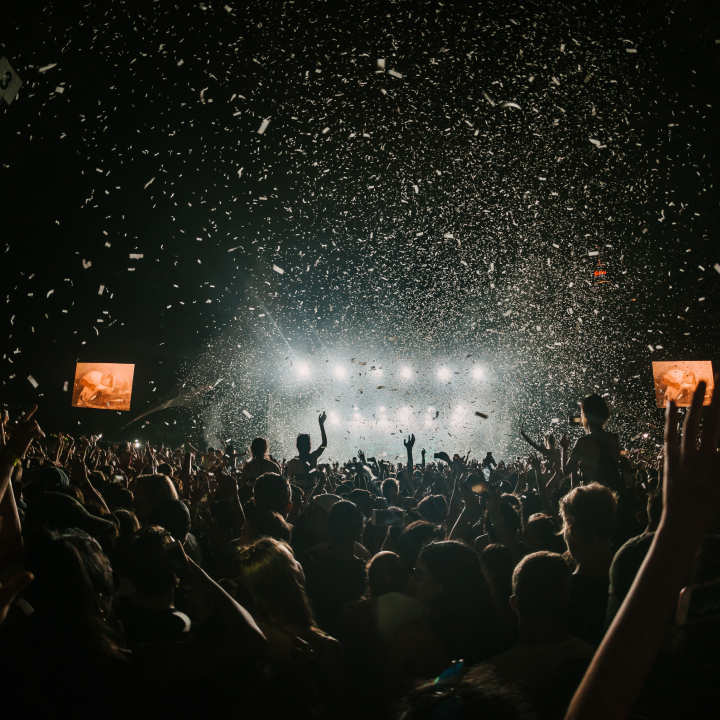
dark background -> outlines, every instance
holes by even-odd
[[[548,417],[565,416],[588,389],[609,394],[628,437],[658,422],[649,363],[654,359],[718,359],[718,202],[720,10],[716,2],[364,2],[165,3],[161,2],[5,2],[0,23],[0,51],[25,81],[18,98],[0,112],[3,316],[2,403],[16,410],[37,401],[47,428],[114,433],[167,392],[225,378],[201,408],[161,411],[144,431],[150,438],[210,440],[208,413],[240,441],[266,431],[269,395],[307,403],[310,415],[338,392],[327,373],[303,389],[292,378],[298,362],[411,361],[425,368],[453,360],[466,374],[475,358],[491,366],[508,427],[524,415],[535,432],[547,428]],[[123,415],[70,408],[70,388],[77,360],[136,363],[132,412]],[[592,287],[596,247],[611,279],[608,287]],[[358,382],[344,389],[347,408],[360,398]],[[378,57],[404,77],[374,72]],[[518,102],[523,111],[498,107],[501,101]],[[115,437],[138,436],[139,424]],[[257,133],[264,117],[271,121],[264,135]],[[212,411],[222,399],[222,420]]]

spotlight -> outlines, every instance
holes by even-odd
[[[385,406],[381,406],[380,408],[379,406],[379,411],[384,413],[386,410]]]
[[[412,377],[412,370],[409,368],[403,368],[401,371],[401,376],[406,379],[408,379]]]
[[[447,368],[440,368],[437,373],[440,380],[449,380],[451,377],[451,371]]]
[[[337,415],[336,414],[336,413],[331,411],[329,414],[329,417],[332,424],[335,425],[339,424],[339,420]]]
[[[334,371],[335,375],[339,378],[343,378],[346,377],[346,372],[344,368],[340,366],[336,366]]]
[[[301,364],[298,368],[298,372],[300,376],[305,376],[309,375],[310,370],[308,365],[306,364]]]
[[[473,370],[473,377],[476,379],[481,379],[484,375],[482,368],[478,367]]]
[[[398,410],[398,419],[401,421],[405,421],[409,420],[411,413],[411,409],[406,406]]]

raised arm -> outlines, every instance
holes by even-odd
[[[415,489],[413,485],[413,470],[414,466],[413,459],[413,449],[415,442],[415,437],[413,433],[404,443],[407,452],[406,477],[406,485],[412,493]]]
[[[662,643],[689,571],[710,521],[720,508],[720,458],[716,449],[720,424],[720,392],[714,392],[709,412],[705,419],[701,443],[698,448],[698,434],[706,385],[701,381],[695,391],[691,407],[683,427],[682,445],[677,432],[677,407],[669,401],[666,416],[663,509],[660,523],[649,551],[633,584],[574,696],[566,715],[566,720],[619,720],[628,716],[638,697]],[[715,379],[716,387],[720,379],[718,375]]]
[[[544,455],[546,452],[546,448],[534,442],[528,435],[524,433],[524,423],[521,423],[520,432],[521,437],[537,451]]]
[[[327,416],[325,412],[324,412],[319,416],[318,420],[320,428],[321,434],[321,443],[320,447],[324,449],[327,447],[328,443],[327,437],[325,429],[325,423]]]

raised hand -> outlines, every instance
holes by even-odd
[[[720,457],[716,448],[720,426],[720,392],[714,391],[711,405],[705,419],[702,436],[698,434],[703,410],[702,406],[706,387],[705,382],[700,382],[695,391],[690,409],[683,425],[682,442],[678,436],[677,421],[677,408],[672,401],[668,401],[666,415],[662,526],[672,530],[680,536],[702,536],[710,520],[720,507]],[[720,379],[719,375],[716,379],[716,388]]]
[[[320,426],[323,426],[327,418],[327,414],[323,411],[321,415],[319,416],[318,421]]]
[[[404,444],[407,449],[411,451],[414,446],[415,442],[415,438],[414,434],[413,434],[408,437],[408,439],[404,441]]]
[[[46,437],[44,433],[39,426],[36,420],[31,419],[37,409],[37,405],[33,405],[23,416],[19,422],[12,429],[9,437],[4,448],[19,460],[23,458],[33,441],[33,440]]]

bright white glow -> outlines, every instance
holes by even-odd
[[[381,368],[377,368],[372,372],[376,375],[374,376],[380,377],[383,375],[383,371]]]
[[[483,377],[484,375],[482,368],[478,367],[473,370],[473,376],[475,379],[479,379]]]
[[[329,417],[332,424],[335,425],[339,424],[339,420],[337,415],[336,414],[336,413],[331,411],[329,414]]]
[[[429,406],[427,411],[429,414],[433,414],[436,412],[436,408],[431,406]]]
[[[401,376],[406,379],[408,379],[412,377],[412,370],[409,368],[403,368],[401,371]]]
[[[465,413],[465,409],[464,406],[460,405],[455,408],[452,418],[456,420],[462,418]]]
[[[440,368],[437,373],[440,380],[449,380],[451,376],[451,371],[447,368]]]
[[[308,365],[306,364],[302,364],[298,366],[298,371],[299,375],[304,376],[310,375],[309,374],[310,370]]]
[[[379,411],[381,412],[385,412],[386,410],[385,406],[381,406],[380,408],[379,406]]]
[[[410,418],[411,412],[411,408],[406,406],[399,409],[397,415],[398,419],[402,421],[406,421]]]
[[[432,424],[432,418],[428,417],[426,417],[425,421],[425,425],[427,426],[431,426]]]
[[[344,368],[340,366],[336,366],[334,370],[335,374],[338,378],[342,378],[346,377],[346,372]]]

